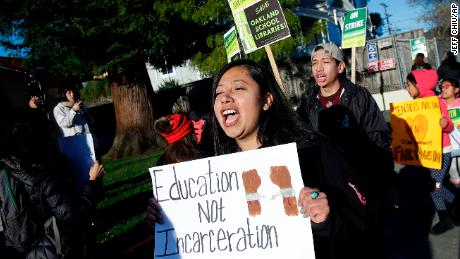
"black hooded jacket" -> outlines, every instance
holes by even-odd
[[[358,186],[367,197],[371,198],[362,213],[359,209],[343,210],[341,216],[336,218],[342,220],[347,219],[355,224],[355,230],[365,225],[368,220],[372,223],[372,218],[379,218],[378,214],[384,213],[398,203],[398,199],[395,188],[396,180],[391,144],[391,134],[390,129],[371,94],[364,88],[354,84],[347,79],[341,79],[341,84],[344,89],[340,99],[340,103],[329,108],[324,108],[317,96],[319,91],[319,86],[315,87],[308,92],[297,111],[301,118],[311,127],[327,136],[341,149],[342,157],[350,168],[348,169],[359,182]],[[339,242],[340,238],[329,241],[335,243],[333,250],[342,250],[352,249],[354,240]],[[373,248],[369,242],[383,242],[376,236],[369,241],[365,233],[359,241],[365,244],[362,248],[372,253]],[[326,167],[336,167],[341,164],[333,154],[337,152],[329,152],[323,156],[331,162]],[[348,228],[353,232],[352,224],[345,224],[346,220],[341,225],[346,228],[338,227],[339,233],[331,234],[336,237],[340,233],[348,233],[344,230]],[[332,202],[340,201],[340,196],[347,197],[333,191],[338,197],[330,197]],[[342,167],[330,172],[345,171]],[[380,231],[380,239],[383,235],[383,231]],[[347,258],[332,256],[329,258]],[[331,180],[338,176],[330,176]],[[323,240],[320,244],[328,243]],[[358,258],[351,254],[351,258]],[[380,255],[381,251],[374,253]],[[375,206],[378,210],[371,209]],[[372,211],[371,215],[366,213]],[[336,221],[333,225],[340,223]]]
[[[309,187],[316,188],[327,194],[328,204],[330,208],[330,212],[326,221],[318,224],[311,222],[314,238],[315,254],[317,259],[348,258],[362,259],[373,258],[383,258],[383,246],[382,242],[383,236],[382,210],[379,198],[357,175],[355,170],[349,166],[340,149],[325,137],[320,134],[315,138],[297,144],[299,160],[304,185]]]
[[[344,90],[340,98],[340,105],[346,108],[352,115],[357,127],[363,129],[368,138],[379,147],[385,150],[391,150],[391,132],[383,116],[383,115],[372,96],[365,88],[354,84],[349,80],[345,78],[340,80],[340,82]],[[319,123],[320,121],[320,112],[325,109],[317,97],[319,91],[319,87],[315,86],[307,92],[305,97],[297,111],[300,117],[313,129],[321,131]]]
[[[44,223],[50,216],[55,216],[62,240],[62,251],[65,258],[84,258],[86,251],[85,236],[86,232],[85,230],[89,223],[89,215],[93,215],[97,201],[100,197],[102,190],[102,183],[99,181],[89,181],[85,184],[81,196],[72,192],[73,188],[68,188],[67,181],[63,175],[68,174],[63,167],[51,167],[35,164],[24,168],[19,159],[10,156],[0,158],[0,169],[7,171],[9,176],[22,183],[30,201],[30,213],[39,219],[35,221]],[[45,235],[38,230],[34,244],[24,254],[24,258],[48,258],[47,251],[44,247],[51,245],[42,237]],[[0,188],[7,188],[4,186],[0,186]]]
[[[394,171],[394,166],[391,142],[391,133],[389,127],[371,94],[364,88],[354,84],[346,78],[340,80],[343,87],[343,92],[340,99],[340,104],[325,109],[317,97],[319,89],[319,87],[315,87],[308,92],[300,107],[297,111],[300,116],[309,126],[330,138],[343,150],[344,156],[357,174],[365,183],[365,185],[373,186],[375,193],[381,196],[382,202],[394,203],[396,198],[394,193],[389,195],[389,192],[394,192],[393,188],[396,180],[396,175]]]

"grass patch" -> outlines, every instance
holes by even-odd
[[[137,226],[137,225],[145,222],[146,214],[146,212],[143,213],[135,216],[125,221],[119,223],[115,225],[107,231],[98,234],[97,237],[97,242],[101,244],[105,243],[120,235],[120,233],[123,233]]]
[[[156,150],[136,157],[112,161],[112,160],[102,159],[106,173],[103,180],[105,194],[103,200],[98,204],[97,209],[102,210],[111,206],[116,206],[120,203],[136,195],[148,192],[152,192],[152,185],[150,175],[148,168],[153,167],[156,163],[159,157],[162,155],[163,151]],[[102,244],[116,238],[140,224],[145,224],[146,212],[140,214],[133,211],[133,215],[129,215],[128,219],[116,223],[105,231],[97,234],[97,243]],[[101,215],[103,218],[110,217],[113,215]],[[131,211],[128,207],[126,211]]]
[[[108,187],[112,184],[123,181],[145,174],[149,174],[148,169],[149,168],[155,165],[159,157],[162,155],[163,151],[157,151],[150,152],[138,157],[116,160],[113,161],[104,159],[103,161],[105,170],[107,172],[103,179],[104,183],[104,187]]]
[[[97,208],[100,209],[110,206],[129,198],[137,194],[143,193],[146,192],[152,192],[152,185],[150,179],[149,177],[146,181],[142,181],[144,182],[134,184],[131,186],[122,186],[119,188],[115,190],[104,193],[107,195],[110,194],[111,197],[103,200],[98,204]]]

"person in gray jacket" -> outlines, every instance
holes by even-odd
[[[65,155],[70,162],[75,173],[76,184],[75,188],[80,191],[85,181],[88,180],[87,172],[96,159],[94,136],[91,134],[89,124],[91,118],[88,113],[83,107],[83,101],[79,99],[79,94],[76,87],[70,86],[65,86],[60,88],[59,87],[57,99],[58,104],[54,107],[53,112],[55,120],[60,130],[60,135],[58,138],[58,143],[60,151]]]

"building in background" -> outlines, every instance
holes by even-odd
[[[196,68],[191,65],[190,61],[187,61],[186,63],[180,66],[172,66],[167,68],[163,70],[156,68],[147,63],[146,66],[147,70],[150,80],[154,92],[158,92],[162,86],[165,86],[169,84],[173,84],[182,85],[201,80],[204,78],[201,74]]]

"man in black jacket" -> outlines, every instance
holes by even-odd
[[[371,94],[364,88],[354,84],[346,78],[344,58],[342,52],[335,44],[329,43],[316,45],[313,51],[311,59],[312,65],[312,73],[316,83],[315,87],[309,89],[297,111],[301,118],[311,127],[329,137],[341,147],[346,158],[357,174],[363,181],[364,193],[371,194],[375,197],[380,197],[382,206],[392,207],[397,205],[395,190],[396,173],[395,175],[391,143],[391,132],[383,116]]]
[[[444,54],[444,58],[439,67],[437,71],[440,80],[452,78],[453,79],[460,80],[460,63],[456,61],[456,57],[455,56],[452,52],[449,51]]]
[[[315,47],[312,56],[312,72],[317,85],[308,91],[304,100],[298,110],[299,115],[314,129],[321,131],[320,118],[320,113],[324,110],[336,105],[344,106],[352,114],[354,120],[372,142],[383,150],[391,151],[391,135],[390,130],[383,116],[371,94],[364,88],[354,84],[345,77],[345,65],[342,52],[335,44],[329,43],[324,43]],[[340,128],[345,128],[346,122]]]

